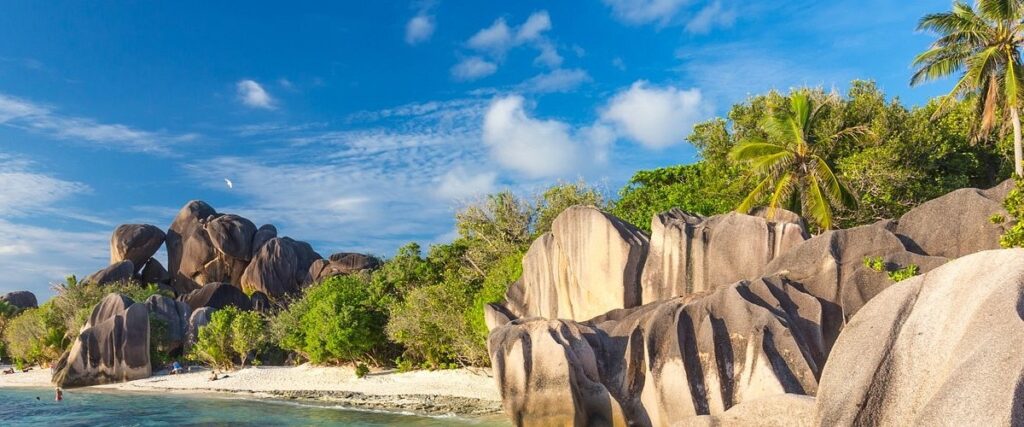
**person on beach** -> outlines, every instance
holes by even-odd
[[[171,375],[180,374],[183,372],[183,368],[177,360],[175,360],[172,365],[172,368],[170,372]]]
[[[16,372],[14,368],[13,367],[7,369],[2,372],[4,375],[13,374]]]
[[[61,388],[57,386],[56,390],[55,401],[60,402],[63,400],[63,392]]]

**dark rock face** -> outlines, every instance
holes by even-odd
[[[198,339],[198,333],[199,329],[207,325],[210,321],[210,317],[216,309],[212,307],[202,307],[193,311],[188,321],[188,327],[187,336],[185,344],[185,352],[189,351],[192,345],[196,343]]]
[[[139,282],[145,284],[153,283],[163,285],[169,285],[170,283],[171,277],[169,273],[159,261],[154,258],[150,258],[142,269],[141,273],[138,278]]]
[[[26,291],[14,291],[0,296],[0,301],[3,301],[21,309],[36,308],[38,304],[36,296],[32,292]]]
[[[616,310],[585,322],[533,318],[512,321],[492,331],[488,343],[491,359],[507,413],[517,425],[670,425],[696,415],[721,414],[735,405],[785,393],[814,394],[823,360],[823,346],[819,300],[783,282],[760,280],[724,286],[705,296],[678,297],[632,309]]]
[[[238,288],[228,283],[210,283],[197,290],[179,297],[178,300],[185,303],[194,310],[204,307],[210,307],[217,309],[229,306],[234,306],[243,310],[251,310],[251,303],[249,297]]]
[[[297,245],[294,240],[283,238],[273,238],[263,245],[259,252],[246,269],[242,277],[242,288],[248,291],[261,292],[273,298],[277,298],[296,291],[300,282],[296,277],[301,277],[297,273],[305,260],[300,258],[311,258],[316,253],[309,249],[312,254],[306,253],[307,245]],[[306,272],[314,261],[310,259],[302,271]]]
[[[173,221],[166,235],[168,258],[168,270],[172,276],[172,286],[179,295],[190,292],[199,286],[188,273],[181,270],[182,262],[185,250],[185,243],[198,230],[202,228],[203,223],[215,216],[217,211],[203,201],[194,200],[186,204],[179,212]]]
[[[156,226],[145,224],[124,224],[117,227],[113,233],[110,242],[110,263],[115,264],[126,259],[132,262],[133,266],[140,268],[158,251],[165,241],[165,233]]]
[[[268,296],[261,292],[256,291],[252,294],[250,298],[251,306],[252,310],[263,313],[270,311],[274,306]]]
[[[133,277],[136,268],[130,260],[123,260],[91,274],[81,281],[86,284],[101,285],[112,283],[130,281]]]
[[[161,350],[173,356],[181,355],[187,336],[188,328],[191,309],[187,303],[159,295],[153,295],[146,300],[145,304],[151,317],[154,317],[163,323],[164,337],[150,337],[154,340],[161,339],[163,345]]]
[[[258,252],[266,242],[273,238],[277,237],[277,230],[272,224],[266,224],[261,226],[256,232],[251,245],[250,259],[255,257]]]
[[[1005,231],[1005,224],[994,224],[988,219],[995,215],[1001,215],[1008,219],[1008,214],[1001,204],[1014,183],[1010,179],[1001,184],[988,190],[968,188],[957,190],[923,204],[902,215],[894,232],[903,238],[909,249],[922,254],[950,258],[956,258],[979,251],[1000,248],[999,239]]]
[[[53,382],[60,387],[75,387],[129,381],[149,377],[151,373],[149,350],[149,316],[145,305],[136,303],[126,297],[111,293],[95,307],[90,318],[69,351],[65,353],[54,368]]]
[[[1024,411],[1021,406],[1024,396],[1024,354],[1021,350],[1024,330],[1024,248],[981,252],[952,261],[927,274],[900,282],[876,297],[854,316],[837,341],[822,375],[817,400],[815,425],[1024,425]]]
[[[303,281],[303,285],[308,285],[320,282],[327,278],[335,276],[352,274],[364,271],[371,271],[377,269],[381,265],[381,261],[375,257],[368,255],[356,253],[337,253],[330,256],[329,259],[319,259],[312,262]]]

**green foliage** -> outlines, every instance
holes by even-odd
[[[603,209],[608,209],[608,204],[604,201],[604,196],[600,190],[580,180],[574,183],[565,183],[552,186],[543,192],[537,199],[533,206],[533,219],[531,240],[551,230],[551,226],[555,218],[565,210],[576,205],[586,205],[593,206]]]
[[[234,352],[240,359],[243,368],[251,355],[257,352],[267,344],[268,338],[266,331],[266,326],[263,318],[259,313],[252,311],[238,313],[234,319],[231,326],[231,347]]]
[[[369,367],[364,363],[358,363],[355,367],[355,372],[354,372],[357,378],[364,378],[370,371]]]
[[[62,346],[63,331],[54,327],[53,306],[48,303],[38,308],[24,310],[8,322],[3,332],[3,340],[11,357],[15,360],[30,364],[45,364],[50,363],[58,359],[64,350]]]
[[[919,274],[919,267],[914,264],[910,264],[903,268],[888,272],[887,274],[890,279],[895,282],[899,282],[910,278]]]
[[[234,367],[234,352],[232,348],[232,325],[235,318],[241,312],[236,307],[228,306],[211,313],[209,324],[199,329],[197,342],[193,345],[192,350],[198,359],[220,369],[230,369]]]
[[[296,352],[316,364],[359,361],[372,356],[372,352],[387,344],[383,329],[387,320],[385,308],[381,306],[381,300],[365,277],[357,276],[335,276],[308,290],[303,296],[277,315],[272,323],[271,330],[280,348]]]
[[[57,285],[53,287],[57,294],[52,301],[55,313],[62,323],[67,335],[66,342],[70,343],[74,341],[82,327],[86,323],[94,308],[103,298],[112,293],[122,294],[137,302],[143,302],[151,296],[157,294],[172,297],[168,292],[163,290],[156,284],[142,285],[132,282],[125,282],[113,283],[100,286],[80,283],[74,275],[68,277],[64,283]]]
[[[864,258],[864,265],[869,268],[877,272],[885,272],[891,281],[898,282],[909,278],[919,274],[919,267],[914,264],[908,264],[907,266],[890,271],[887,264],[882,257],[869,257]]]
[[[7,346],[4,340],[2,339],[7,325],[21,310],[17,307],[5,301],[0,301],[0,361],[8,360],[10,356],[7,350]]]
[[[1024,179],[1018,178],[1015,181],[1015,185],[1004,200],[1003,205],[1009,215],[1013,220],[1009,228],[1006,229],[1000,239],[1000,245],[1005,248],[1024,247],[1024,221],[1020,220],[1024,217]]]
[[[506,256],[488,271],[481,287],[474,297],[471,307],[466,312],[466,321],[475,333],[479,348],[485,348],[488,330],[484,320],[484,305],[503,302],[509,286],[521,277],[523,253],[514,253]]]
[[[387,326],[388,336],[394,341],[405,346],[405,356],[420,360],[429,366],[435,368],[452,361],[458,361],[464,364],[484,363],[486,356],[486,352],[476,339],[477,336],[465,320],[465,314],[472,304],[472,294],[459,283],[441,283],[415,289],[408,294],[403,301],[393,308],[391,318]]]
[[[169,343],[167,338],[168,326],[166,322],[154,313],[149,313],[150,339],[150,353],[151,365],[155,368],[161,367],[172,361],[168,351],[169,347]]]
[[[674,208],[679,208],[685,211],[702,215],[711,215],[723,213],[733,210],[742,199],[738,177],[731,175],[731,170],[721,173],[705,160],[693,164],[676,166],[636,172],[624,188],[619,191],[619,199],[611,206],[611,213],[649,233],[653,216]]]

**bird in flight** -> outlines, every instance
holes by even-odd
[[[233,184],[232,181],[226,178],[224,180],[228,188],[231,189],[233,188]]]

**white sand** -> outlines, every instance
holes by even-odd
[[[500,412],[500,396],[489,369],[468,369],[406,372],[386,371],[371,373],[363,378],[356,378],[353,367],[319,367],[304,365],[295,367],[253,367],[219,374],[224,377],[210,382],[210,370],[201,368],[193,368],[193,372],[179,375],[156,374],[152,377],[125,383],[95,386],[90,388],[129,391],[163,391],[191,393],[233,393],[261,397],[336,401],[350,406],[389,409],[401,409],[429,413],[487,414]],[[30,372],[0,375],[0,387],[54,387],[50,382],[50,369],[35,368]]]

